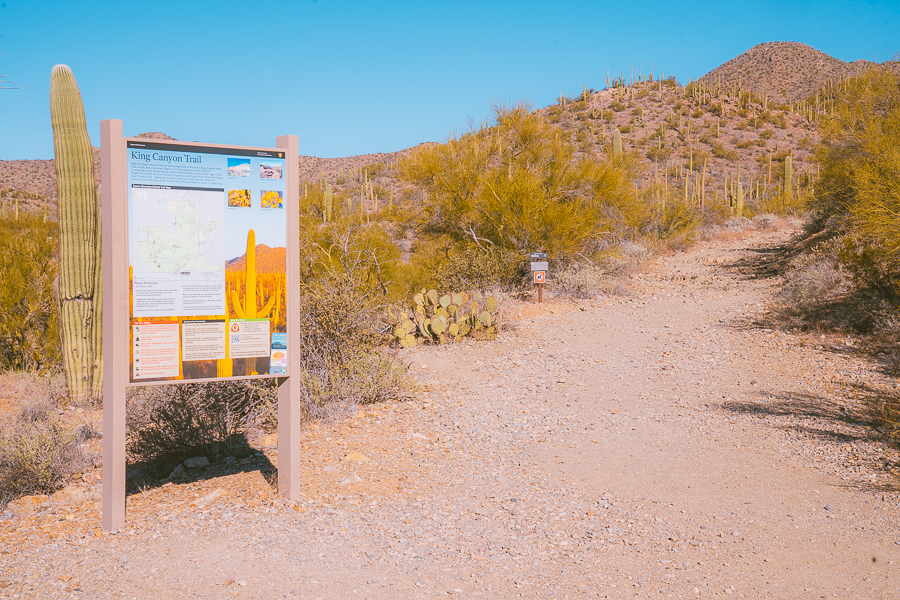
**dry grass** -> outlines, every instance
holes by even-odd
[[[62,408],[64,403],[64,383],[61,377],[21,373],[0,374],[0,507],[19,497],[32,494],[51,493],[60,488],[71,475],[93,465],[91,458],[83,448],[86,441],[99,435],[95,424],[75,418],[67,418]]]

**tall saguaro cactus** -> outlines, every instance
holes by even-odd
[[[232,290],[232,306],[239,319],[249,319],[264,318],[272,311],[276,298],[272,295],[262,309],[258,309],[256,294],[257,290],[257,277],[255,247],[255,233],[252,229],[248,232],[245,262],[244,303],[241,303],[237,290]],[[247,358],[246,363],[246,374],[256,374],[256,358]]]
[[[615,129],[613,133],[613,154],[616,156],[621,156],[623,151],[622,146],[621,134],[619,129]]]
[[[248,231],[245,273],[245,298],[242,306],[237,290],[232,290],[232,305],[239,319],[247,319],[264,318],[270,313],[275,303],[275,297],[270,297],[263,309],[258,309],[256,296],[257,286],[256,258],[255,253],[255,233],[252,229]]]
[[[792,197],[792,157],[789,155],[784,158],[784,171],[783,192],[786,198],[791,199]]]
[[[56,65],[51,72],[50,107],[54,141],[58,196],[58,213],[60,248],[58,296],[63,360],[70,397],[74,399],[84,399],[102,391],[101,277],[99,200],[94,176],[92,149],[87,131],[83,105],[75,79],[68,65]]]

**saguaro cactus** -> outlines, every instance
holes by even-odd
[[[622,148],[621,134],[619,129],[615,129],[613,133],[613,152],[615,156],[621,156],[623,151]]]
[[[54,141],[58,196],[58,213],[60,248],[58,296],[63,360],[70,397],[74,399],[83,399],[102,390],[101,283],[100,262],[99,205],[93,169],[93,155],[87,131],[82,100],[73,74],[67,65],[56,65],[51,72],[50,107]]]
[[[784,158],[784,173],[783,192],[786,198],[790,199],[792,196],[792,160],[790,154]]]
[[[232,306],[239,319],[248,319],[263,318],[270,313],[275,302],[275,297],[270,297],[267,303],[261,310],[257,308],[256,292],[257,288],[257,279],[255,249],[255,233],[252,229],[248,231],[245,276],[245,297],[243,305],[236,290],[232,290]]]

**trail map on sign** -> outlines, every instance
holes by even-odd
[[[133,196],[134,221],[142,224],[136,228],[137,240],[136,260],[133,266],[135,277],[152,274],[156,278],[163,274],[175,275],[182,279],[185,274],[194,280],[221,279],[225,266],[224,246],[225,239],[223,190],[147,189],[134,189]]]

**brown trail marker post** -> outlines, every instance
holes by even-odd
[[[546,271],[548,270],[547,253],[545,252],[534,252],[530,254],[530,270],[532,271],[534,283],[538,284],[538,302],[542,304],[542,286],[546,279]]]
[[[125,484],[126,388],[137,386],[269,378],[278,381],[278,491],[290,500],[299,500],[299,391],[292,379],[300,374],[299,333],[299,206],[298,137],[279,136],[273,149],[125,138],[121,119],[101,122],[103,289],[109,304],[103,314],[104,356],[103,425],[103,529],[117,532],[125,526],[126,502]],[[268,254],[261,275],[274,282],[256,295],[256,286],[241,299],[238,277],[256,282],[256,244],[284,250],[284,263]]]

